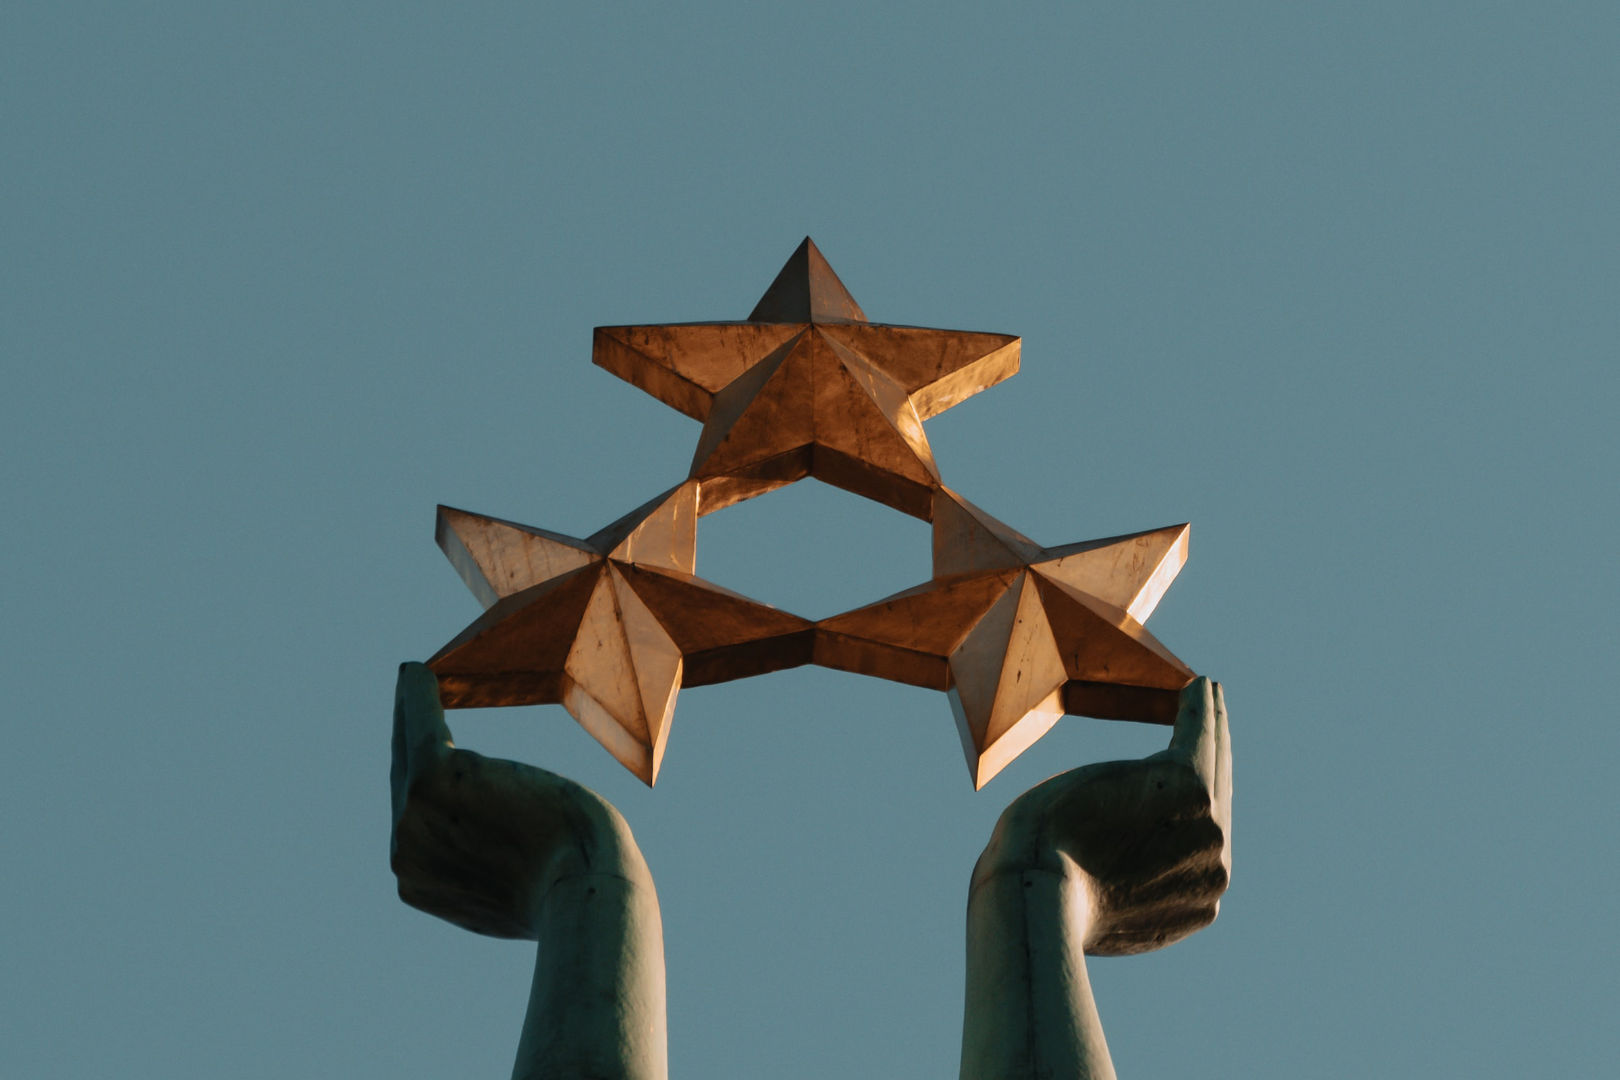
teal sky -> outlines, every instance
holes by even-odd
[[[1619,1057],[1614,695],[1620,319],[1620,16],[1611,4],[847,5],[371,5],[47,4],[23,1],[0,15],[0,311],[1,675],[10,695],[0,883],[0,1074],[19,1077],[503,1077],[511,1069],[533,947],[478,938],[401,905],[387,866],[390,708],[395,665],[432,654],[479,610],[432,543],[436,502],[584,535],[683,477],[699,426],[589,364],[593,325],[741,318],[809,233],[873,320],[1023,335],[1023,372],[927,425],[946,483],[1048,545],[1192,521],[1191,560],[1149,625],[1185,661],[1227,685],[1236,754],[1235,880],[1215,926],[1160,954],[1091,963],[1099,1005],[1121,1077],[1604,1076]],[[1032,783],[1072,765],[1159,749],[1165,730],[1070,718],[980,793],[972,792],[944,695],[807,668],[682,695],[658,789],[644,789],[557,708],[452,714],[461,745],[554,768],[609,796],[632,822],[659,884],[668,943],[672,1072],[678,1077],[955,1076],[967,874],[1001,808]],[[846,493],[807,482],[703,520],[698,571],[810,617],[858,605],[927,577],[927,528]]]

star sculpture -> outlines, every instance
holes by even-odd
[[[980,788],[1065,714],[1172,724],[1179,692],[1195,675],[1142,626],[1187,559],[1187,524],[1046,549],[1008,527],[942,484],[921,421],[1018,371],[1018,337],[872,324],[807,237],[744,322],[597,328],[594,362],[705,424],[686,480],[585,540],[440,506],[438,543],[487,611],[431,659],[446,707],[560,703],[625,766],[651,786],[663,759],[678,690],[812,663],[949,692],[974,787]],[[816,623],[753,601],[695,577],[696,518],[810,475],[929,521],[933,528],[933,579],[873,604]]]
[[[703,481],[703,514],[809,476],[927,520],[940,478],[921,422],[1018,371],[1020,338],[1010,335],[871,324],[808,237],[786,263],[746,321],[596,328],[592,361],[704,424],[688,477]]]
[[[948,691],[973,782],[977,790],[1040,737],[1065,713],[1172,724],[1179,692],[1195,675],[1141,625],[1186,561],[1189,526],[1184,525],[1046,549],[1019,534],[945,487],[939,488],[933,503],[934,579],[860,609],[819,621],[813,661],[820,665]]]
[[[693,576],[698,485],[687,481],[584,540],[443,506],[438,509],[437,537],[441,548],[487,611],[429,660],[447,708],[559,703],[620,762],[650,786],[659,772],[679,687],[725,681],[794,666],[809,660],[812,623],[747,599]]]

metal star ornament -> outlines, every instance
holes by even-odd
[[[559,703],[624,766],[652,786],[662,762],[679,687],[747,677],[808,661],[811,623],[694,577],[697,484],[688,481],[584,540],[442,506],[438,508],[438,544],[487,611],[427,662],[437,675],[446,708]]]
[[[1141,626],[1186,561],[1188,525],[1045,549],[942,486],[934,501],[934,577],[930,582],[817,624],[815,663],[949,692],[971,778],[979,789],[1048,730],[1064,713],[1166,724],[1174,721],[1179,693],[1195,674]]]
[[[703,514],[810,476],[927,520],[940,477],[921,422],[1018,371],[1020,339],[1013,335],[943,330],[870,323],[811,240],[807,237],[786,263],[746,321],[596,328],[592,361],[705,424],[688,475],[704,482]]]
[[[973,784],[979,789],[1066,714],[1170,724],[1192,672],[1142,626],[1188,557],[1187,524],[1045,549],[943,485],[921,422],[1018,371],[1017,336],[871,324],[808,237],[782,269],[746,321],[597,328],[593,361],[704,424],[686,480],[585,540],[440,506],[437,540],[486,611],[431,659],[446,707],[560,703],[620,761],[650,786],[659,774],[679,687],[722,682],[811,663],[944,691],[950,698]],[[814,477],[933,523],[932,580],[864,607],[815,622],[750,600],[694,576],[698,517],[806,477]]]

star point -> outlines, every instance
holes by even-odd
[[[1145,622],[1187,561],[1191,525],[1184,523],[1163,528],[1091,541],[1044,551],[1033,567],[1044,576],[1094,596],[1128,612],[1137,622]]]
[[[950,699],[975,790],[979,789],[1049,730],[1063,714],[1062,686],[1067,682],[1064,664],[1038,592],[1028,572],[1019,574],[1005,592],[973,626],[951,654],[949,664],[952,680]]]
[[[811,238],[807,236],[784,265],[748,317],[748,322],[769,323],[864,322],[867,318]]]
[[[662,760],[683,670],[683,657],[675,642],[611,563],[597,579],[564,664],[566,683],[561,702],[583,727],[628,768],[650,786],[654,784]]]

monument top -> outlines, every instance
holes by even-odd
[[[813,664],[949,692],[973,784],[980,788],[1066,713],[1170,724],[1193,673],[1142,626],[1188,557],[1186,524],[1046,549],[945,486],[921,426],[924,420],[1017,372],[1021,339],[1012,335],[871,323],[811,240],[805,238],[745,321],[598,327],[593,361],[704,424],[685,480],[585,540],[441,506],[437,540],[487,611],[430,659],[445,706],[459,707],[560,703],[625,766],[650,785],[659,771],[679,689]],[[755,602],[695,576],[697,518],[810,476],[932,522],[933,571],[930,581],[852,611],[814,621]]]

